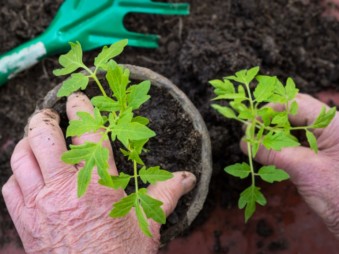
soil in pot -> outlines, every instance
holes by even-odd
[[[136,115],[147,117],[150,121],[149,126],[157,135],[149,140],[145,147],[146,151],[141,156],[144,162],[147,167],[158,166],[171,172],[180,171],[188,171],[194,174],[197,178],[197,183],[195,189],[178,201],[178,205],[174,211],[169,217],[166,224],[161,227],[161,241],[163,245],[179,234],[190,225],[202,208],[209,189],[209,183],[212,172],[210,145],[209,135],[203,119],[197,110],[186,96],[172,83],[164,77],[148,69],[131,65],[125,65],[130,71],[130,77],[133,85],[145,80],[150,80],[152,85],[149,93],[151,97],[140,109],[136,111]],[[68,119],[66,113],[66,98],[57,99],[56,95],[61,85],[60,84],[49,92],[37,108],[52,108],[58,112],[61,118],[60,125],[65,134],[68,126]],[[121,143],[117,141],[112,143],[114,153],[114,157],[118,171],[133,175],[133,164],[120,152],[120,148],[125,149]],[[94,82],[90,82],[87,89],[83,92],[90,98],[102,94],[97,86]],[[98,78],[101,79],[107,94],[111,93],[104,81],[105,73],[98,73]],[[132,185],[127,187],[126,192],[129,193],[135,191]],[[140,181],[139,186],[148,187]],[[66,143],[71,144],[71,140],[69,138]]]
[[[186,17],[166,17],[154,15],[140,15],[130,14],[125,20],[129,30],[161,34],[159,49],[130,48],[122,55],[121,62],[135,64],[148,67],[169,78],[187,94],[202,114],[211,135],[213,153],[214,173],[211,183],[210,194],[199,221],[211,223],[211,219],[220,218],[230,225],[229,232],[235,232],[234,227],[239,228],[241,232],[252,232],[256,234],[252,224],[244,224],[243,220],[233,219],[236,213],[242,218],[242,214],[236,207],[238,196],[244,187],[233,178],[227,176],[222,169],[226,166],[243,160],[237,141],[242,135],[241,126],[226,121],[210,108],[210,100],[213,96],[211,87],[207,84],[207,80],[222,77],[245,67],[260,65],[265,73],[278,76],[283,79],[289,76],[293,77],[301,91],[312,94],[329,89],[338,92],[339,78],[338,72],[339,38],[339,27],[338,22],[323,15],[323,7],[320,0],[282,0],[272,1],[260,0],[254,1],[240,0],[236,1],[226,0],[187,0],[191,5],[191,14]],[[34,110],[37,98],[41,97],[59,82],[51,73],[57,64],[57,57],[51,57],[10,81],[8,85],[0,88],[0,150],[0,158],[1,186],[10,176],[9,158],[16,142],[21,138],[21,134],[28,117]],[[56,10],[62,1],[27,0],[27,1],[8,1],[0,6],[0,52],[4,52],[41,32],[50,22]],[[317,221],[315,226],[324,237],[320,237],[312,231],[304,230],[305,241],[295,241],[296,248],[305,246],[310,242],[316,242],[321,239],[328,245],[336,244],[317,217],[308,209],[305,220],[299,220],[305,226]],[[2,239],[14,239],[9,233],[13,226],[1,198],[0,207]],[[216,239],[213,230],[205,234],[203,239]],[[223,207],[217,218],[212,216],[211,211]],[[181,246],[182,253],[188,253],[189,243],[188,239],[185,246]],[[97,52],[85,53],[85,59],[92,59]],[[271,223],[275,233],[285,229]],[[282,198],[277,206],[285,206],[289,203]],[[265,195],[269,197],[273,189],[268,188]],[[226,233],[218,239],[223,243]],[[200,224],[196,228],[204,227]]]

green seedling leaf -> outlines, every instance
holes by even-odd
[[[318,153],[318,149],[317,142],[315,135],[313,133],[306,129],[305,132],[306,130],[306,135],[308,143],[309,143],[311,149],[316,153]]]
[[[249,108],[244,104],[240,102],[232,101],[231,100],[230,104],[233,109],[238,112],[241,113],[241,112],[249,110]]]
[[[247,163],[243,162],[242,164],[238,163],[228,166],[224,168],[224,171],[233,176],[238,177],[242,179],[247,178],[251,172],[250,167]]]
[[[130,151],[127,151],[123,149],[120,149],[120,150],[123,154],[123,155],[128,157],[128,160],[134,161],[140,165],[144,165],[144,163],[141,159],[140,157],[140,153],[136,150],[133,148],[131,148]]]
[[[109,153],[107,148],[102,147],[100,143],[85,142],[84,144],[80,145],[70,145],[71,150],[65,152],[62,156],[63,161],[69,164],[77,164],[84,160],[84,167],[79,171],[78,176],[78,197],[83,196],[87,189],[91,179],[92,172],[94,167],[97,167],[98,174],[102,178],[105,185],[112,185],[112,181],[111,177],[108,172],[109,165],[108,164],[108,159]]]
[[[293,100],[295,98],[299,91],[299,89],[297,89],[295,84],[292,78],[288,78],[286,84],[285,88],[286,94],[288,101]]]
[[[117,122],[117,124],[128,124],[132,122],[133,116],[134,115],[132,111],[132,108],[128,108],[128,109],[120,113],[119,118]]]
[[[143,183],[148,183],[153,184],[159,181],[164,181],[169,179],[173,177],[173,174],[165,170],[159,168],[161,167],[158,166],[154,166],[156,167],[151,167],[147,169],[144,167],[139,171],[139,175]]]
[[[136,122],[141,124],[144,125],[148,125],[149,123],[149,119],[145,117],[139,116],[135,117],[132,119],[132,122]]]
[[[253,114],[251,109],[247,109],[242,111],[241,111],[238,116],[238,118],[242,119],[247,120],[253,119]]]
[[[151,85],[150,81],[146,80],[148,81],[144,81],[137,85],[130,86],[128,90],[129,94],[127,96],[127,100],[128,106],[132,108],[134,111],[134,109],[138,109],[141,105],[150,99],[150,96],[148,95]]]
[[[215,88],[214,92],[216,95],[231,94],[235,93],[234,85],[229,80],[225,79],[223,81],[219,80],[212,80],[208,82]]]
[[[138,222],[139,226],[144,234],[149,237],[152,237],[152,234],[149,229],[149,225],[142,208],[140,206],[138,202],[135,206],[136,215]]]
[[[317,118],[312,125],[312,128],[323,128],[327,127],[334,117],[336,113],[336,109],[335,107],[331,108],[326,112],[326,108],[327,107],[323,106],[320,113]]]
[[[70,42],[71,50],[67,53],[59,57],[59,62],[62,67],[63,65],[63,68],[54,70],[53,73],[56,76],[66,75],[71,73],[78,69],[78,68],[82,68],[86,66],[82,63],[82,51],[81,44],[78,42],[74,43]]]
[[[274,166],[272,165],[268,166],[264,166],[259,169],[258,174],[261,178],[263,180],[270,183],[277,182],[278,182],[289,179],[289,176],[284,170],[278,169]]]
[[[82,90],[86,89],[87,85],[88,85],[89,79],[88,77],[81,73],[73,73],[71,76],[71,77],[64,81],[57,94],[58,97],[68,96],[74,92],[75,92],[81,89]]]
[[[143,125],[137,122],[133,122],[129,123],[118,123],[118,124],[114,126],[110,126],[111,128],[112,133],[117,136],[118,140],[123,143],[125,147],[128,147],[129,140],[133,141],[142,140],[148,139],[155,136],[155,132],[154,132],[146,126]]]
[[[271,132],[263,138],[263,144],[266,148],[267,149],[272,149],[278,151],[279,151],[283,148],[290,147],[295,147],[300,145],[300,144],[294,137],[283,132],[273,133]]]
[[[273,118],[271,124],[274,124],[280,127],[286,127],[286,128],[290,127],[290,122],[289,124],[288,116],[287,112],[280,112],[276,114]]]
[[[124,49],[124,47],[128,44],[128,40],[126,38],[125,40],[121,40],[109,46],[110,47],[104,46],[101,52],[95,59],[94,61],[94,65],[98,68],[105,66],[109,60],[121,54]]]
[[[120,172],[119,176],[111,176],[112,178],[113,183],[112,187],[115,189],[120,189],[118,188],[124,189],[126,188],[132,176],[129,175],[122,172]]]
[[[240,101],[245,100],[247,100],[247,96],[246,98],[245,94],[235,93],[233,94],[224,94],[220,95],[213,99],[213,100],[228,99],[236,99]]]
[[[246,84],[248,84],[253,80],[260,70],[258,66],[256,67],[254,67],[249,70],[242,70],[235,73],[235,76],[229,76],[224,79],[233,80],[240,83],[248,85]]]
[[[250,186],[242,192],[239,199],[238,206],[241,209],[245,208],[245,221],[246,223],[251,216],[252,216],[256,209],[256,203],[257,203],[263,206],[266,205],[267,202],[264,196],[261,192],[259,187],[254,186]]]
[[[212,104],[212,107],[216,110],[222,115],[227,118],[236,118],[236,116],[233,110],[228,107],[217,105],[219,104]]]
[[[246,80],[248,84],[253,81],[254,78],[256,77],[260,70],[259,66],[255,66],[257,67],[254,67],[248,70],[246,74]]]
[[[270,77],[268,78],[265,76],[259,76],[257,79],[259,82],[255,89],[253,94],[257,102],[268,102],[270,97],[272,97],[273,94],[275,89],[275,79],[274,77]]]
[[[161,207],[163,203],[159,200],[155,199],[148,195],[146,189],[140,189],[139,191],[139,195],[140,203],[146,216],[161,224],[165,224],[166,222],[166,216],[164,212]]]
[[[107,65],[108,67],[106,78],[110,87],[113,92],[113,94],[116,98],[119,103],[121,109],[124,109],[125,107],[127,96],[126,92],[126,88],[129,82],[129,70],[122,67],[112,60],[110,60]]]
[[[121,110],[118,102],[108,97],[104,96],[96,96],[91,99],[92,104],[96,107],[101,111],[113,112]]]
[[[118,218],[123,217],[128,214],[130,210],[134,207],[137,201],[137,197],[136,193],[133,193],[123,198],[119,201],[113,204],[113,208],[110,213],[110,216],[114,218]]]
[[[290,106],[290,112],[288,112],[292,115],[296,115],[298,111],[298,105],[296,101],[293,101]]]
[[[270,126],[272,120],[277,113],[278,115],[278,112],[274,111],[272,108],[268,107],[263,107],[257,111],[257,114],[261,117],[263,122],[265,126]]]
[[[95,108],[94,111],[94,115],[93,117],[90,113],[84,112],[78,112],[77,115],[78,115],[80,119],[78,120],[71,120],[66,132],[66,137],[80,136],[88,132],[95,132],[97,131],[104,126],[104,120],[101,115],[99,109]]]

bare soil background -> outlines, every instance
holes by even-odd
[[[186,17],[147,15],[128,15],[125,20],[126,26],[131,30],[146,33],[156,33],[160,35],[159,48],[153,49],[128,48],[118,60],[123,63],[134,64],[150,68],[169,78],[185,92],[203,115],[211,136],[213,152],[214,173],[210,190],[209,198],[202,213],[196,223],[197,227],[210,216],[214,206],[222,207],[226,218],[228,209],[236,206],[238,195],[245,185],[226,175],[223,171],[224,166],[240,161],[244,158],[238,146],[239,140],[242,136],[241,126],[222,118],[210,108],[210,100],[214,94],[207,80],[224,77],[240,69],[260,65],[263,74],[277,75],[282,79],[292,76],[302,92],[312,94],[326,90],[338,91],[339,79],[339,23],[334,19],[323,15],[324,5],[317,0],[250,0],[188,0],[191,5],[191,14]],[[52,71],[57,65],[57,57],[52,57],[45,60],[9,81],[7,85],[0,87],[0,182],[1,187],[11,174],[9,160],[15,145],[21,137],[28,117],[33,112],[38,101],[44,96],[46,92],[59,83],[60,79],[53,76]],[[0,0],[0,54],[39,34],[48,26],[62,1],[40,0]],[[0,201],[0,246],[12,241],[20,243],[1,196]],[[85,62],[89,63],[97,52],[91,52],[84,55]],[[253,251],[254,254],[263,249],[258,244],[258,249]],[[229,253],[220,248],[214,252]],[[271,195],[269,186],[264,194]],[[243,230],[246,231],[247,225],[243,224]],[[288,243],[282,246],[288,250]],[[337,7],[330,5],[332,9]]]

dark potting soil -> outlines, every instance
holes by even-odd
[[[243,189],[244,184],[224,174],[222,169],[227,165],[244,160],[237,143],[243,134],[240,126],[221,117],[210,108],[210,100],[213,95],[212,90],[206,81],[216,78],[221,78],[240,69],[260,65],[263,73],[277,75],[284,80],[289,76],[293,77],[302,92],[313,94],[328,89],[338,90],[339,80],[339,24],[332,19],[322,16],[323,7],[318,0],[279,0],[273,1],[257,0],[253,1],[243,0],[191,0],[191,14],[186,17],[167,17],[155,15],[128,15],[124,22],[128,29],[141,32],[156,33],[161,35],[158,49],[150,49],[128,48],[118,60],[124,63],[129,63],[150,68],[169,78],[187,94],[202,114],[211,135],[214,173],[211,183],[210,192],[206,205],[197,222],[202,221],[209,216],[209,211],[217,204],[227,207],[236,205],[239,193]],[[33,112],[37,100],[61,80],[52,76],[52,71],[57,65],[57,57],[52,57],[45,60],[11,80],[6,86],[0,88],[0,185],[4,184],[10,175],[9,158],[15,144],[21,137],[23,128],[29,115]],[[51,21],[55,12],[62,1],[39,0],[15,1],[0,0],[0,52],[4,52],[37,35],[45,29]],[[2,199],[0,201],[1,239],[5,239],[12,225]],[[85,62],[90,61],[97,52],[85,53]],[[285,243],[284,248],[289,248]]]

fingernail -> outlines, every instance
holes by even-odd
[[[75,98],[79,98],[80,97],[85,96],[85,94],[79,91],[78,91],[76,92],[75,92],[68,96],[67,100],[71,100]]]
[[[192,190],[195,186],[197,180],[196,179],[195,175],[189,172],[183,172],[181,176],[182,178],[182,183],[184,186],[185,194]]]

